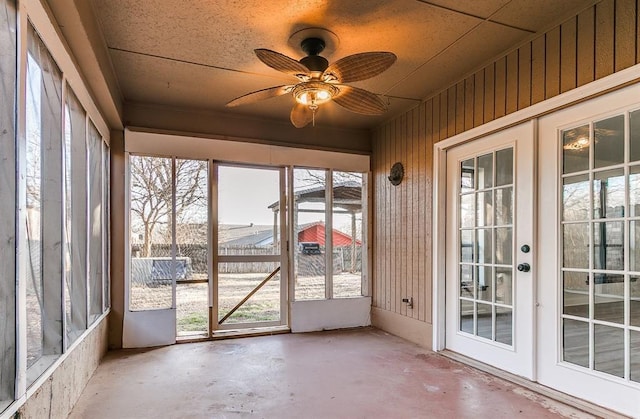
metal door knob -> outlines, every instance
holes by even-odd
[[[530,270],[530,265],[527,263],[522,263],[517,266],[518,271],[523,272],[529,272]]]

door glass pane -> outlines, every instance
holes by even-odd
[[[624,183],[624,173],[623,169],[618,169],[594,173],[593,192],[594,218],[609,218],[624,217],[624,212],[625,188]]]
[[[511,268],[495,268],[495,284],[496,291],[495,298],[495,302],[507,305],[513,305],[513,284],[512,273],[513,273]]]
[[[630,276],[630,286],[630,326],[640,327],[640,277],[634,276]]]
[[[493,288],[492,283],[493,276],[492,271],[492,267],[488,266],[478,266],[476,272],[476,276],[477,282],[476,286],[477,292],[477,299],[485,301],[492,301]]]
[[[464,300],[460,300],[460,331],[468,333],[473,335],[474,329],[474,304],[472,301]]]
[[[513,251],[512,247],[513,243],[512,231],[512,227],[508,227],[504,228],[499,228],[495,229],[495,233],[496,237],[495,242],[495,264],[508,265],[512,264],[512,255]]]
[[[513,183],[513,148],[508,148],[496,152],[496,186],[501,186],[508,185]]]
[[[629,113],[629,119],[630,153],[630,161],[632,162],[640,160],[640,110],[637,110]]]
[[[600,121],[594,123],[594,168],[604,167],[616,164],[623,163],[624,159],[624,115],[620,115]]]
[[[631,330],[630,333],[630,379],[635,382],[640,383],[640,331]]]
[[[630,216],[640,216],[640,166],[629,166],[629,198],[630,210],[629,212]]]
[[[176,312],[177,336],[183,336],[197,333],[204,334],[208,331],[209,303],[208,283],[209,279],[208,268],[209,231],[208,214],[208,166],[207,161],[176,159],[176,226],[175,230],[176,254],[176,260],[179,264],[182,260],[186,266],[185,274],[176,279]]]
[[[496,306],[496,341],[508,345],[513,345],[513,335],[512,326],[513,322],[512,315],[512,309],[503,307]]]
[[[475,188],[475,159],[469,159],[461,162],[461,179],[460,181],[461,193],[465,193],[472,192]]]
[[[562,197],[563,201],[563,221],[583,221],[589,219],[589,198],[590,194],[589,185],[589,174],[581,175],[563,178],[563,193]]]
[[[477,217],[477,226],[491,226],[493,223],[493,194],[492,190],[487,192],[481,192],[476,194],[477,200],[476,219]]]
[[[493,185],[493,153],[484,155],[477,157],[478,185],[478,189],[482,189],[491,188]]]
[[[588,318],[589,316],[589,274],[584,272],[577,272],[567,271],[563,273],[563,313],[569,315]]]
[[[603,372],[620,377],[624,377],[624,329],[597,324],[594,324],[594,369]]]
[[[168,158],[137,156],[131,155],[130,160],[130,233],[131,248],[130,273],[130,310],[169,309],[172,305],[172,278],[174,267],[177,278],[182,278],[186,273],[186,264],[178,260],[176,266],[172,266],[170,254],[172,223],[172,160]]]
[[[589,168],[589,148],[590,144],[589,129],[589,125],[585,125],[565,131],[562,133],[563,147],[563,173],[565,174],[588,170]]]
[[[324,299],[326,294],[326,266],[325,243],[325,211],[326,205],[325,188],[327,175],[325,170],[302,169],[295,168],[294,173],[294,223],[295,227],[294,244],[295,300]]]
[[[579,223],[577,224],[567,224],[563,225],[563,266],[567,268],[589,268],[589,256],[588,252],[589,244],[589,238],[588,223]]]
[[[629,240],[630,264],[629,270],[634,271],[640,271],[640,221],[630,221]]]
[[[493,340],[493,324],[492,309],[492,305],[488,304],[477,303],[477,323],[476,327],[477,335],[486,339]]]
[[[470,298],[475,298],[475,282],[473,276],[474,268],[472,265],[464,264],[460,268],[460,296]]]
[[[594,242],[594,269],[620,270],[624,269],[624,237],[623,222],[598,222],[593,224]]]
[[[477,241],[477,247],[478,263],[492,263],[492,230],[490,229],[476,229]]]
[[[474,239],[473,230],[461,230],[460,235],[460,261],[463,262],[470,263],[474,262],[474,253],[473,249]]]
[[[594,319],[601,320],[615,323],[624,324],[625,307],[624,298],[624,275],[610,274],[600,274],[594,273]]]
[[[476,215],[475,210],[475,194],[468,194],[460,196],[460,227],[464,228],[475,227],[475,219]]]
[[[513,199],[514,201],[513,188],[511,187],[508,187],[499,189],[495,190],[496,200],[496,211],[495,224],[499,226],[502,225],[509,225],[513,224]]]
[[[589,368],[589,323],[585,322],[568,319],[563,319],[563,361]]]
[[[363,173],[341,172],[333,171],[333,203],[332,220],[333,230],[332,234],[333,254],[333,298],[356,297],[363,295],[362,282],[362,260],[363,238],[362,234],[364,201],[363,200]]]

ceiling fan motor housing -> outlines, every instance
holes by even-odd
[[[317,38],[306,38],[301,43],[301,49],[308,55],[299,61],[299,62],[306,66],[311,72],[323,72],[328,66],[328,60],[318,54],[324,50],[325,46],[324,40]]]

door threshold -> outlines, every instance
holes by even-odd
[[[628,418],[621,414],[590,402],[567,394],[514,374],[508,372],[449,350],[445,350],[436,352],[444,356],[500,378],[544,396],[598,417],[615,418]]]
[[[290,327],[285,325],[286,326],[280,326],[258,327],[242,329],[217,330],[212,332],[211,336],[205,335],[207,334],[182,336],[177,338],[177,343],[187,343],[211,340],[231,339],[235,338],[252,337],[291,333]]]

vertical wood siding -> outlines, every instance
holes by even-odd
[[[483,68],[422,103],[417,107],[380,127],[374,132],[372,168],[374,181],[374,264],[373,303],[375,307],[431,323],[432,187],[433,183],[432,156],[434,143],[459,133],[629,67],[640,62],[640,18],[638,14],[639,0],[604,0]],[[396,162],[402,162],[405,168],[405,177],[400,186],[392,186],[387,178],[390,168]],[[413,297],[414,305],[411,310],[401,299]]]

